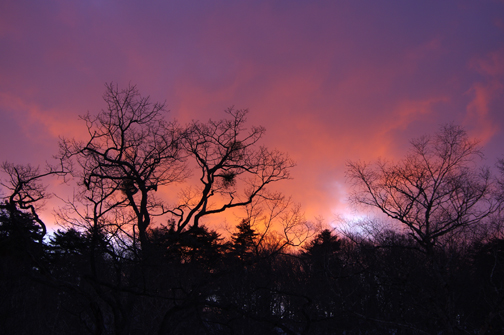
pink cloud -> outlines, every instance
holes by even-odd
[[[14,126],[5,126],[4,134],[19,127],[27,145],[39,145],[43,136],[47,141],[47,148],[54,144],[58,135],[78,136],[83,124],[78,121],[77,115],[101,110],[103,83],[113,81],[124,87],[129,83],[136,84],[141,92],[156,101],[167,100],[168,116],[185,123],[193,119],[205,120],[224,117],[223,110],[231,106],[250,109],[250,125],[263,125],[268,129],[262,144],[288,152],[299,163],[293,172],[294,181],[282,183],[281,189],[297,198],[311,215],[322,215],[329,219],[335,209],[344,208],[344,170],[346,161],[356,159],[373,160],[380,156],[392,159],[403,155],[411,138],[429,133],[445,122],[463,123],[490,144],[496,142],[504,123],[502,115],[502,92],[504,55],[502,26],[496,14],[502,11],[502,5],[494,2],[419,2],[414,4],[399,2],[385,4],[323,1],[288,3],[220,0],[195,4],[185,2],[144,3],[109,1],[68,2],[51,0],[44,6],[31,1],[3,2],[0,9],[0,41],[2,45],[0,77],[0,112]]]
[[[477,59],[471,62],[471,67],[483,75],[481,80],[474,83],[466,93],[473,98],[468,104],[466,110],[465,124],[474,126],[473,134],[484,143],[487,143],[501,128],[494,120],[495,106],[501,100],[504,93],[504,47],[498,50],[490,52],[485,57]]]
[[[46,110],[35,104],[27,102],[19,97],[13,95],[0,92],[0,109],[10,111],[12,117],[16,118],[24,130],[23,136],[37,140],[45,136],[49,136],[57,139],[60,136],[73,137],[80,138],[85,136],[85,130],[81,122],[74,117],[75,113],[66,114],[67,111],[55,110]],[[41,132],[33,132],[33,127],[39,125]]]

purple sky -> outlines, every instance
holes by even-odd
[[[260,124],[268,129],[262,144],[288,152],[297,163],[292,180],[279,185],[283,191],[301,204],[308,217],[322,216],[328,224],[337,216],[350,214],[346,204],[345,163],[349,160],[403,157],[411,138],[436,131],[441,124],[451,122],[464,126],[470,134],[483,142],[489,165],[504,154],[504,1],[491,0],[423,1],[218,1],[128,1],[90,0],[86,1],[52,0],[41,1],[5,0],[0,2],[0,161],[40,164],[57,152],[58,136],[80,137],[85,130],[77,115],[99,111],[104,105],[101,99],[105,82],[115,82],[122,88],[135,83],[142,94],[151,96],[154,101],[165,101],[171,116],[184,123],[193,119],[222,118],[227,107],[248,108],[250,124]]]

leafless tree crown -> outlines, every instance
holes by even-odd
[[[398,162],[379,161],[373,164],[362,162],[349,162],[347,175],[355,188],[351,198],[354,203],[367,205],[378,209],[390,217],[404,224],[410,231],[413,237],[426,249],[431,249],[441,237],[466,228],[478,223],[496,209],[496,203],[492,195],[492,184],[489,169],[477,167],[482,155],[477,142],[469,138],[464,130],[454,125],[446,125],[435,136],[424,136],[411,142],[411,151],[406,157]]]

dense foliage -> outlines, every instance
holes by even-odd
[[[259,251],[254,247],[254,232],[243,227],[227,242],[205,227],[193,228],[179,234],[169,229],[155,229],[149,233],[148,241],[152,246],[149,258],[141,260],[135,253],[110,243],[110,236],[71,229],[57,231],[47,243],[40,244],[33,234],[30,216],[11,217],[2,211],[0,251],[1,262],[0,293],[3,298],[0,303],[1,323],[4,334],[48,333],[53,334],[312,334],[454,334],[461,333],[500,334],[504,326],[502,316],[504,293],[504,240],[496,238],[462,247],[436,250],[434,262],[419,248],[416,241],[404,235],[387,232],[379,244],[377,240],[339,237],[329,230],[320,231],[301,251],[288,253]]]

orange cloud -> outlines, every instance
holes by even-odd
[[[82,123],[75,118],[76,112],[70,113],[64,113],[67,111],[55,110],[45,110],[41,108],[36,104],[27,102],[21,98],[11,94],[0,92],[0,109],[10,111],[18,121],[19,125],[24,129],[24,136],[35,140],[46,134],[56,139],[61,136],[77,138],[85,136],[85,130]],[[31,131],[32,125],[41,125],[44,131],[41,133]]]

